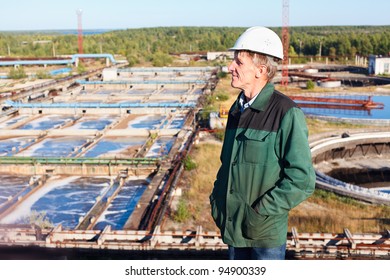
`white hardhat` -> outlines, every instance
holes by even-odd
[[[238,38],[234,46],[229,50],[247,50],[260,53],[278,58],[283,60],[283,45],[278,35],[273,31],[268,28],[259,26],[255,26],[248,29]]]

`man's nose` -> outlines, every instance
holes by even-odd
[[[233,66],[234,62],[234,61],[230,63],[228,67],[228,71],[231,72],[234,70],[234,64]]]

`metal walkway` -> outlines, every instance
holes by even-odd
[[[116,60],[115,59],[112,54],[75,54],[71,56],[71,59],[46,60],[20,60],[4,61],[0,61],[0,66],[6,66],[27,65],[61,65],[74,64],[78,59],[83,58],[105,58],[110,60],[113,64],[117,64]]]
[[[185,252],[188,259],[193,254],[202,252],[206,255],[216,251],[226,251],[228,246],[222,242],[219,232],[206,232],[199,225],[196,230],[174,231],[162,231],[158,225],[152,232],[141,230],[111,230],[111,226],[107,226],[102,230],[63,230],[61,225],[49,230],[30,227],[10,228],[0,226],[0,246],[15,246],[66,249],[87,249],[91,252],[100,250],[133,251],[167,251],[172,252],[176,251]],[[287,256],[298,259],[349,259],[353,258],[366,259],[390,259],[390,233],[387,229],[384,233],[373,234],[353,234],[347,228],[341,233],[299,233],[295,227],[287,236]]]
[[[128,102],[122,103],[115,103],[113,104],[97,102],[83,103],[26,103],[18,102],[7,100],[4,103],[11,107],[18,108],[103,108],[163,108],[193,108],[196,106],[196,102],[178,103],[163,102],[159,103],[139,103],[141,102],[133,103]]]

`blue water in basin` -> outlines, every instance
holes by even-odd
[[[126,182],[119,192],[117,196],[111,201],[110,205],[104,213],[100,217],[94,229],[104,229],[106,225],[111,225],[111,229],[116,230],[122,229],[128,219],[134,210],[140,198],[144,192],[149,182],[142,180],[131,180]]]
[[[96,198],[103,193],[105,189],[109,186],[110,180],[109,178],[95,177],[91,178],[79,177],[73,177],[73,179],[63,184],[59,185],[38,199],[31,207],[31,211],[45,212],[48,219],[54,225],[62,224],[63,228],[73,229],[78,225],[80,217],[84,217],[96,202]]]
[[[136,146],[140,146],[144,144],[147,138],[143,137],[138,137],[126,137],[110,138],[106,138],[101,140],[93,147],[85,153],[84,157],[97,157],[106,156],[111,155],[109,156],[113,158],[128,148]],[[127,157],[132,157],[132,154],[127,154]]]
[[[25,176],[5,175],[0,175],[0,206],[6,202],[7,202],[9,197],[12,197],[19,193],[20,191],[29,185],[29,182],[30,176]]]

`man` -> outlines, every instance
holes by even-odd
[[[274,89],[274,85],[270,83],[277,70],[277,62],[283,58],[282,42],[276,33],[266,27],[251,27],[239,37],[234,46],[234,59],[228,68],[232,76],[231,86],[241,90],[237,99],[230,109],[221,156],[221,166],[218,172],[210,200],[214,221],[221,231],[223,241],[229,245],[229,259],[284,259],[285,256],[289,210],[297,205],[311,195],[315,187],[315,174],[311,160],[311,155],[307,138],[307,127],[303,113],[291,99]]]

